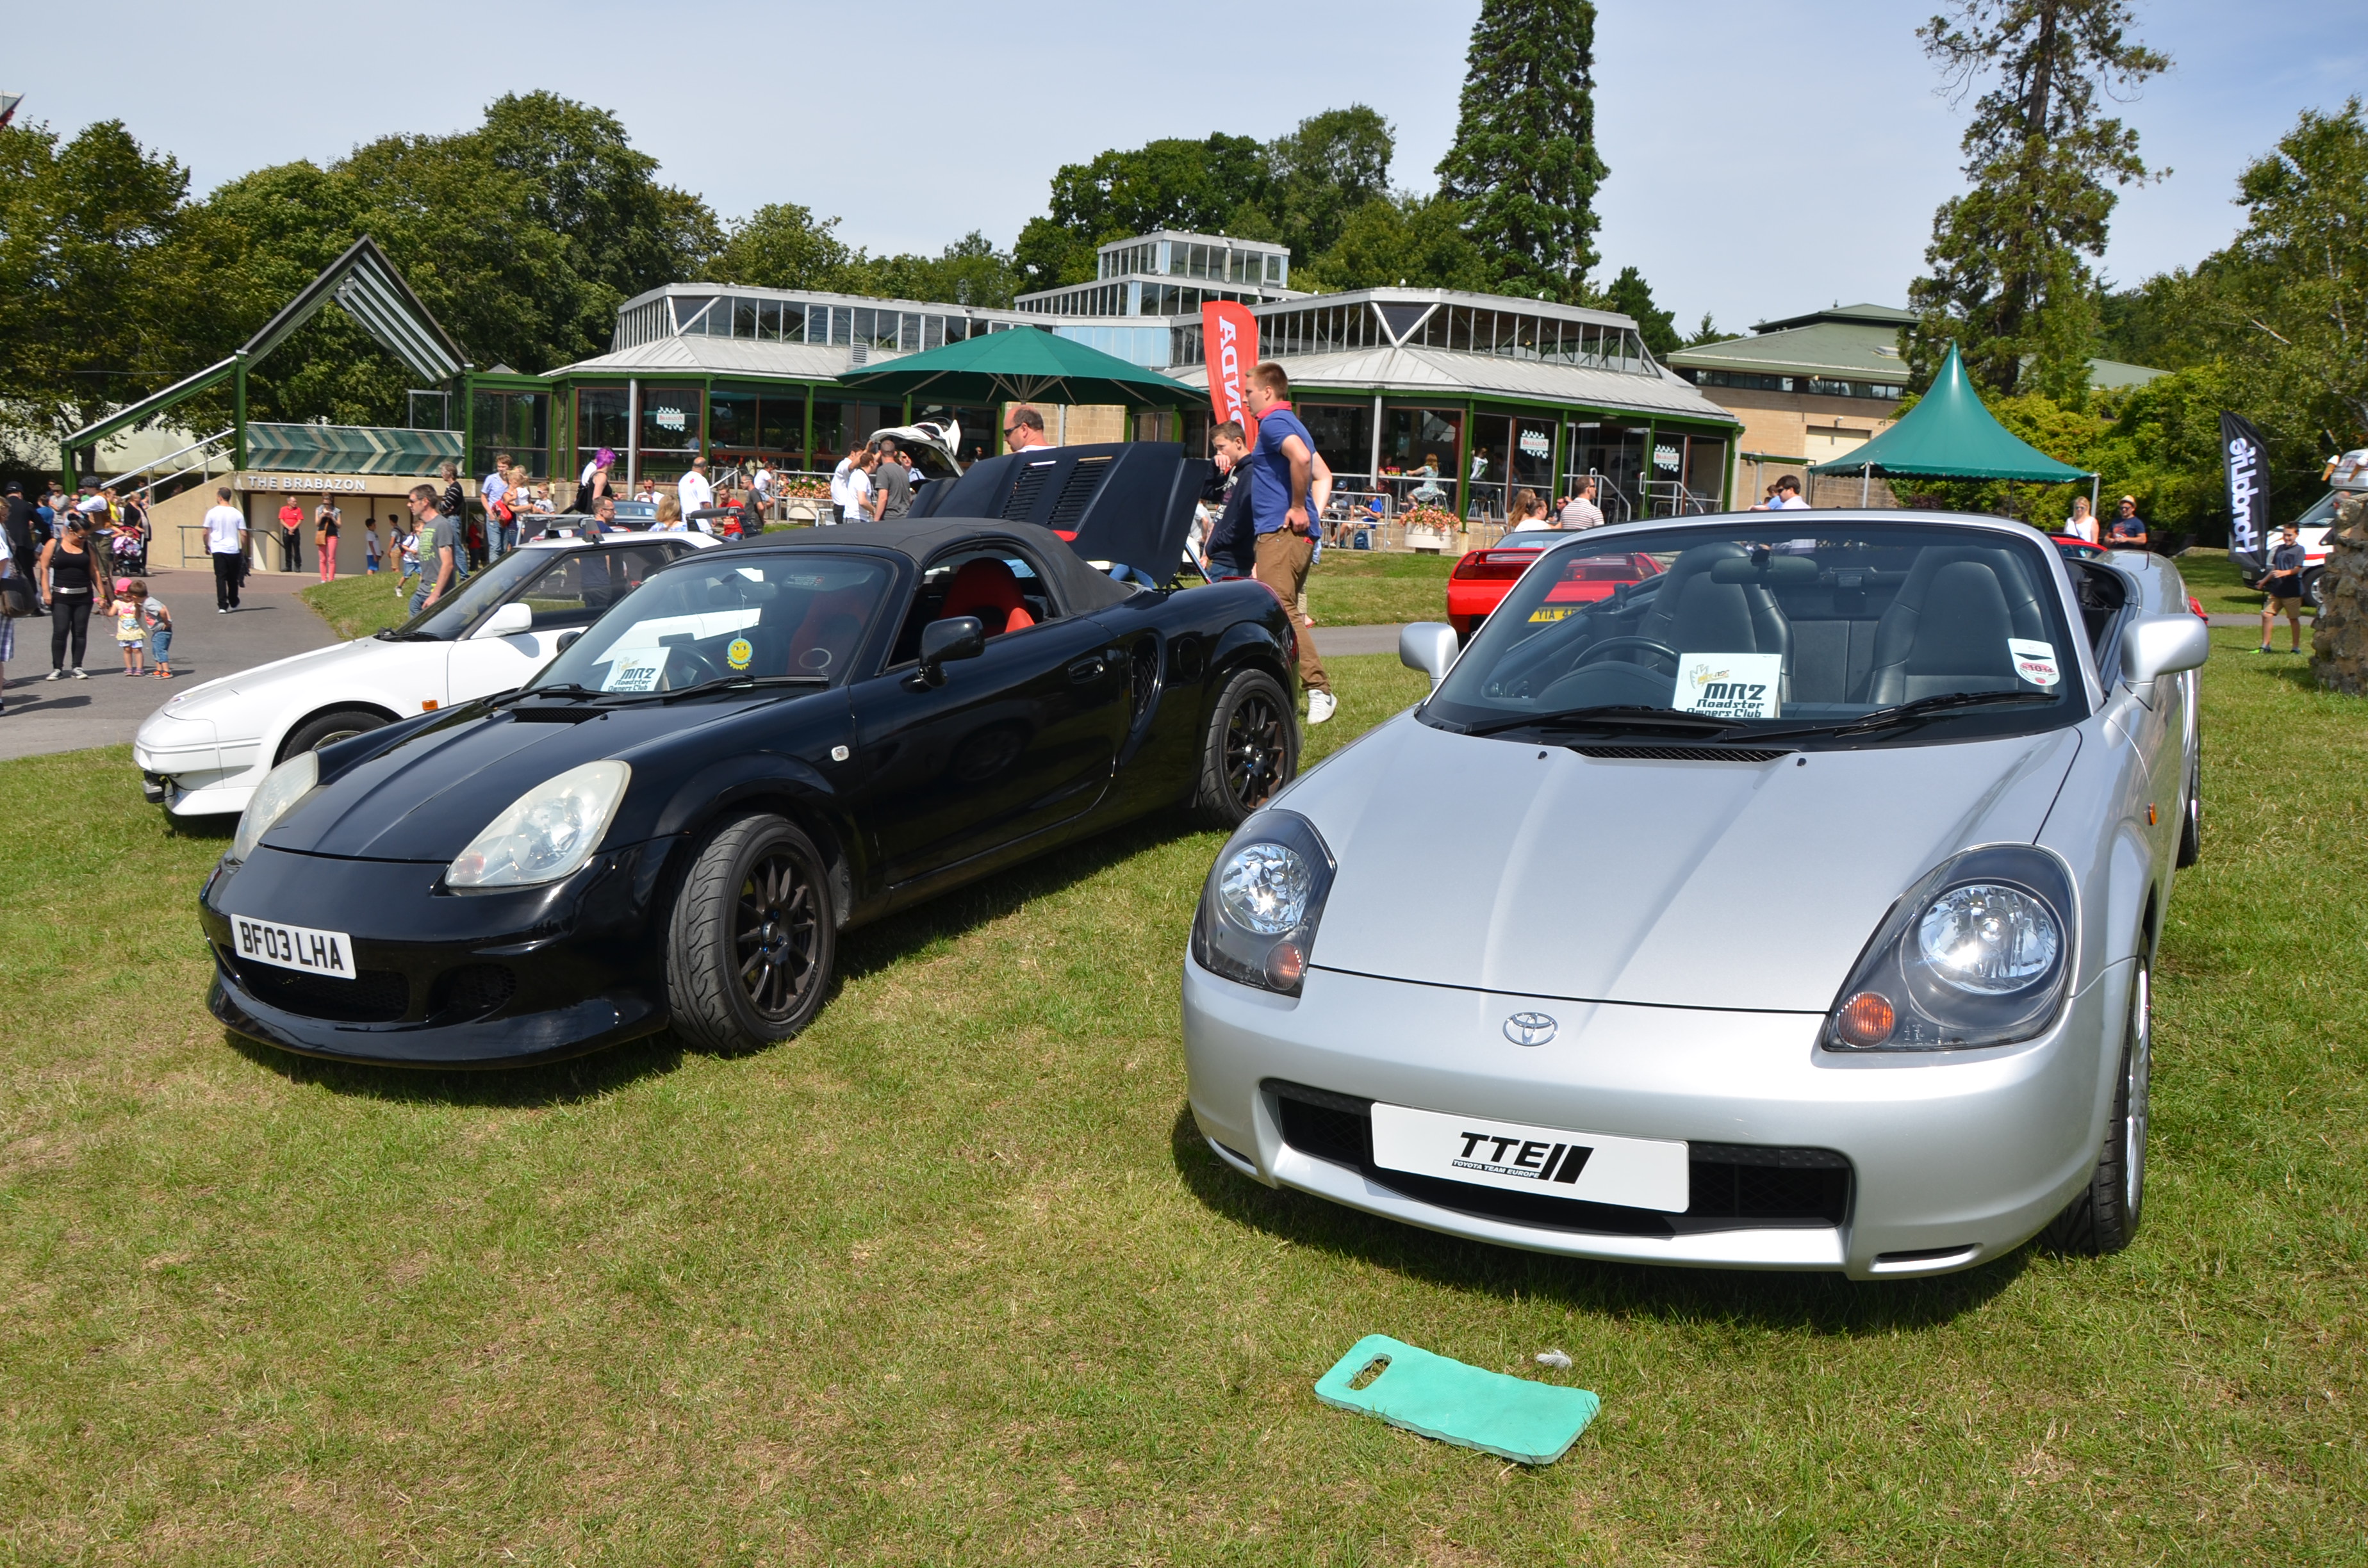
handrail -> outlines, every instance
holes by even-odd
[[[103,482],[101,488],[121,488],[125,482],[187,455],[217,443],[227,441],[234,433],[234,426],[226,426],[222,430],[202,437],[181,449],[164,455]],[[165,480],[152,480],[142,488],[149,488],[190,471],[186,467]],[[192,465],[211,467],[213,455],[210,455],[203,465]]]

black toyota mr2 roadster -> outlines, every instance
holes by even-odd
[[[211,1008],[239,1034],[309,1055],[418,1066],[498,1065],[564,1057],[666,1028],[709,1050],[746,1050],[796,1035],[825,1001],[839,932],[1128,819],[1178,806],[1231,826],[1291,779],[1297,765],[1293,631],[1276,596],[1253,581],[1158,590],[1121,586],[1094,562],[1121,562],[1168,582],[1208,466],[1172,444],[1141,443],[1024,453],[986,461],[940,486],[926,518],[806,530],[694,552],[647,577],[518,690],[399,722],[286,761],[261,784],[201,896],[201,925],[217,959]]]

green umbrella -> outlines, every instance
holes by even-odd
[[[2018,481],[2054,483],[2094,476],[2090,472],[2056,460],[2011,435],[1987,409],[1964,370],[1957,348],[1952,343],[1929,392],[1894,426],[1844,456],[1811,469],[1814,473]]]
[[[1162,408],[1189,407],[1205,401],[1205,394],[1150,369],[1041,328],[1026,327],[1001,331],[894,359],[876,369],[858,369],[839,378],[840,385],[889,398],[921,397],[949,403],[1032,402]]]

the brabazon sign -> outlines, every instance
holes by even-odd
[[[390,490],[406,489],[418,480],[406,476],[387,476],[375,483],[363,476],[286,474],[241,472],[236,479],[236,488],[243,491],[273,492],[321,492],[364,493],[376,488]]]
[[[1257,320],[1244,305],[1231,301],[1206,302],[1201,308],[1204,348],[1212,413],[1217,423],[1239,422],[1250,440],[1255,441],[1257,424],[1242,398],[1246,377],[1258,362],[1258,329]]]

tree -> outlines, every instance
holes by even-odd
[[[1403,194],[1369,200],[1346,216],[1338,240],[1292,275],[1294,286],[1319,291],[1392,286],[1476,290],[1487,287],[1491,270],[1465,230],[1463,208],[1450,199]]]
[[[1308,117],[1292,132],[1270,144],[1268,151],[1273,183],[1279,189],[1281,228],[1292,247],[1295,267],[1337,245],[1351,216],[1371,201],[1387,199],[1395,139],[1388,122],[1374,109],[1360,104]]]
[[[1588,0],[1485,0],[1471,36],[1455,140],[1438,168],[1442,193],[1463,202],[1470,215],[1470,231],[1504,291],[1576,302],[1583,298],[1587,275],[1599,260],[1592,240],[1600,222],[1591,205],[1608,171],[1595,147],[1591,91],[1595,6]]]
[[[0,427],[18,462],[29,460],[33,445],[85,426],[124,402],[178,378],[220,357],[210,350],[222,330],[222,294],[211,274],[221,264],[224,236],[193,217],[185,202],[188,176],[176,159],[143,149],[119,120],[92,123],[63,145],[46,123],[0,129]]]
[[[1727,340],[1728,335],[1723,332],[1715,324],[1711,312],[1705,310],[1695,331],[1686,338],[1682,347],[1692,347]]]
[[[2307,109],[2272,153],[2251,164],[2240,176],[2238,202],[2248,212],[2246,226],[2225,256],[2223,299],[2243,331],[2249,355],[2272,380],[2317,403],[2348,437],[2368,430],[2368,122],[2356,95],[2338,116]]]
[[[1680,347],[1684,341],[1676,330],[1674,312],[1657,308],[1649,287],[1636,267],[1624,267],[1600,296],[1583,301],[1629,316],[1637,325],[1645,346],[1657,359]]]
[[[1918,32],[1956,102],[1980,80],[1997,79],[1978,99],[1961,143],[1973,188],[1939,208],[1925,260],[1931,273],[1910,283],[1909,301],[1921,319],[1903,335],[1902,347],[1916,385],[1929,383],[1951,339],[1959,342],[1968,371],[1983,385],[2008,394],[2032,384],[2065,399],[2085,396],[2086,367],[2100,326],[2089,257],[2102,256],[2117,187],[2156,177],[2138,156],[2136,131],[2100,114],[2099,93],[2118,97],[2169,66],[2169,58],[2125,36],[2133,18],[2127,0],[1952,0],[1949,14],[1932,17]]]
[[[1095,247],[1103,243],[1164,227],[1250,238],[1276,238],[1272,176],[1266,148],[1252,139],[1215,132],[1203,141],[1163,138],[1133,150],[1108,150],[1087,164],[1063,165],[1053,178],[1049,213],[1026,224],[1013,248],[1028,290],[1092,280],[1096,274]]]
[[[1019,272],[1011,255],[997,250],[983,233],[974,231],[933,257],[905,254],[872,258],[860,252],[841,272],[836,288],[849,293],[999,308],[1008,307],[1017,290]]]
[[[816,222],[810,208],[792,203],[772,203],[729,225],[720,246],[707,263],[704,275],[712,280],[768,288],[836,290],[853,253],[837,235],[837,217]]]

